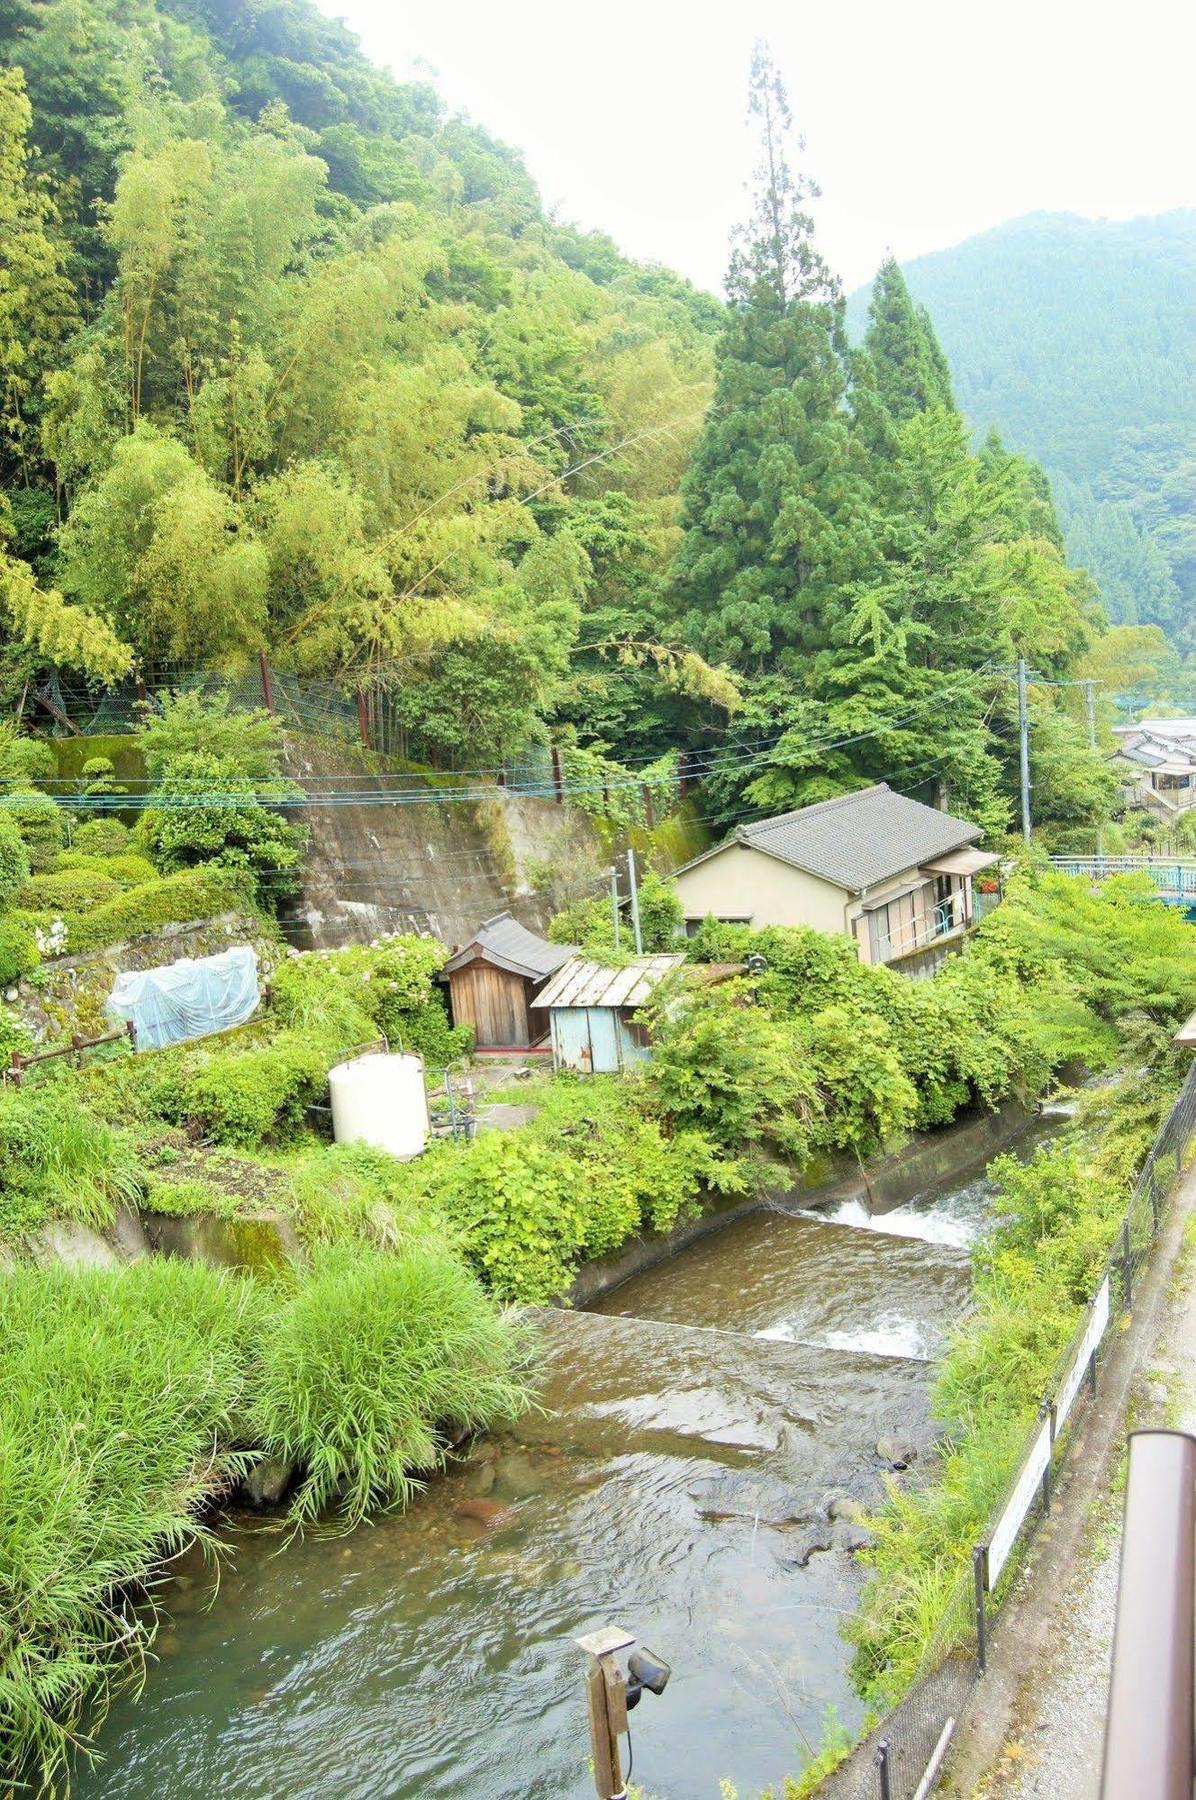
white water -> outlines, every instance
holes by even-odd
[[[803,1209],[803,1216],[825,1223],[910,1239],[915,1239],[949,1249],[967,1250],[982,1234],[990,1219],[991,1184],[983,1177],[930,1202],[916,1200],[888,1210],[873,1212],[859,1199],[846,1200],[829,1209]]]
[[[823,1348],[849,1352],[926,1361],[930,1360],[939,1349],[939,1336],[928,1322],[915,1319],[896,1311],[878,1313],[870,1326],[844,1330],[828,1330],[815,1338],[800,1338],[795,1327],[784,1321],[755,1332],[756,1337],[783,1342],[800,1342]]]

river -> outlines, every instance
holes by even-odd
[[[859,1717],[838,1625],[855,1604],[863,1573],[825,1524],[825,1502],[836,1492],[872,1498],[881,1490],[877,1438],[893,1434],[929,1451],[928,1362],[969,1295],[968,1246],[985,1224],[992,1188],[977,1175],[875,1216],[853,1201],[816,1215],[763,1212],[740,1220],[626,1284],[590,1313],[545,1313],[544,1412],[482,1443],[407,1509],[345,1535],[313,1533],[294,1541],[248,1517],[228,1523],[218,1588],[199,1554],[189,1553],[164,1592],[168,1614],[143,1695],[116,1704],[100,1736],[101,1764],[77,1772],[79,1800],[155,1800],[178,1795],[264,1800],[580,1800],[591,1793],[577,1634],[616,1621],[674,1666],[672,1684],[633,1714],[635,1779],[669,1800],[717,1800],[719,1777],[733,1778],[744,1800],[798,1767],[803,1736],[816,1741],[828,1703],[851,1725]]]

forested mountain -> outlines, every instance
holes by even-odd
[[[1019,652],[1062,674],[1087,652],[1096,623],[1084,578],[1069,570],[1042,471],[995,443],[971,452],[934,327],[891,262],[882,271],[862,350],[849,348],[841,287],[816,250],[781,81],[762,52],[752,69],[751,109],[762,143],[755,212],[733,251],[726,304],[548,218],[517,154],[444,110],[431,88],[400,84],[365,61],[351,35],[304,0],[0,0],[0,211],[7,253],[0,269],[0,703],[54,664],[101,685],[137,671],[241,668],[264,649],[279,671],[388,694],[415,757],[460,768],[554,739],[628,760],[698,750],[709,817],[797,803],[880,777],[964,804],[994,830],[1009,820],[1014,753],[1009,668]],[[1047,693],[1037,742],[1043,806],[1061,822],[1089,817],[1102,789]]]
[[[1162,624],[1187,652],[1196,649],[1196,211],[1178,211],[1128,222],[1092,221],[1064,214],[1032,214],[936,254],[913,259],[904,269],[912,293],[928,307],[950,363],[959,404],[982,438],[994,425],[1011,445],[1039,459],[1051,477],[1072,559],[1090,568],[1113,620]],[[868,290],[853,296],[849,315],[856,336],[864,330]]]

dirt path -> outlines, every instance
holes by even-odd
[[[1086,1465],[1076,1473],[1037,1554],[1021,1600],[1006,1621],[988,1677],[979,1694],[980,1707],[960,1741],[943,1791],[962,1800],[1097,1800],[1119,1561],[1124,1431],[1129,1425],[1167,1425],[1196,1430],[1196,1266],[1192,1228],[1196,1221],[1196,1169],[1184,1178],[1160,1250],[1138,1300],[1139,1335],[1107,1390],[1102,1420],[1093,1420],[1092,1449]]]

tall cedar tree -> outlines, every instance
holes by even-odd
[[[917,412],[939,407],[953,407],[949,369],[925,308],[915,307],[898,263],[889,255],[882,264],[874,283],[869,308],[869,324],[864,342],[875,371],[876,387],[881,401],[894,421],[902,424]]]
[[[716,389],[683,490],[683,538],[672,576],[687,639],[707,657],[759,678],[781,667],[796,673],[804,656],[824,643],[824,601],[832,591],[865,575],[877,560],[864,476],[864,450],[845,404],[850,376],[841,290],[815,247],[807,201],[819,192],[810,179],[792,172],[785,152],[793,121],[783,85],[764,47],[756,46],[751,69],[750,116],[758,123],[762,150],[754,212],[733,249],[728,276],[729,309],[718,351]]]

